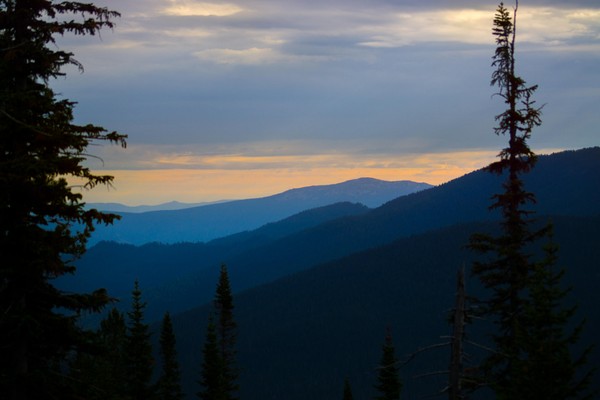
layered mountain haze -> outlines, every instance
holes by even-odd
[[[441,347],[421,353],[407,364],[403,363],[419,349],[446,342],[451,330],[448,321],[454,302],[457,270],[464,265],[468,268],[475,256],[464,247],[471,233],[495,229],[493,224],[473,223],[455,226],[397,240],[389,244],[350,255],[239,293],[236,297],[236,318],[239,328],[240,398],[251,400],[272,399],[301,400],[307,398],[326,400],[339,398],[344,378],[351,380],[354,398],[368,399],[374,397],[373,383],[376,379],[382,338],[387,328],[391,329],[398,356],[401,360],[402,397],[410,399],[432,397],[447,385],[447,376],[439,374],[419,379],[415,376],[447,370],[450,353],[449,347]],[[600,217],[554,217],[556,239],[560,246],[559,266],[566,268],[565,285],[575,287],[564,304],[580,306],[573,323],[587,320],[576,356],[586,345],[597,344],[600,336],[600,314],[596,311],[600,300],[600,272]],[[211,305],[206,305],[175,316],[174,321],[183,368],[186,394],[197,390],[197,365],[199,358],[198,341],[203,337]],[[482,345],[487,344],[487,340],[468,326],[468,339]],[[480,289],[477,281],[468,279],[467,286],[468,295],[477,295]],[[468,346],[469,366],[477,363],[478,347]],[[590,366],[600,366],[600,355],[596,350],[590,359]],[[599,387],[600,381],[596,375],[592,385]],[[469,398],[483,399],[480,393]]]
[[[164,311],[178,312],[206,302],[210,300],[219,265],[224,263],[228,264],[234,290],[244,290],[353,253],[384,245],[400,238],[462,223],[495,219],[498,215],[488,210],[490,199],[500,187],[503,178],[480,170],[440,186],[397,198],[372,211],[356,204],[343,203],[304,212],[276,223],[269,224],[253,231],[240,233],[206,243],[165,245],[149,244],[140,247],[113,243],[103,243],[91,248],[79,262],[77,277],[65,279],[65,287],[74,290],[91,290],[100,286],[108,288],[110,293],[119,298],[127,298],[133,280],[138,278],[149,300],[148,316],[159,318]],[[526,186],[536,193],[538,204],[534,207],[539,215],[583,216],[600,214],[600,147],[540,157],[537,167],[525,177]]]
[[[235,315],[239,325],[240,398],[249,400],[269,398],[301,399],[308,397],[325,400],[338,397],[345,377],[350,378],[356,398],[372,398],[381,340],[387,326],[391,327],[398,352],[404,358],[418,349],[439,342],[449,331],[446,321],[448,311],[452,308],[457,268],[470,265],[474,256],[464,248],[471,233],[497,229],[498,214],[489,210],[492,196],[500,191],[504,178],[481,169],[440,186],[399,197],[376,208],[348,202],[310,209],[259,228],[202,243],[132,245],[104,242],[92,247],[79,262],[76,276],[62,281],[63,289],[78,291],[106,287],[111,294],[127,301],[134,279],[139,279],[147,303],[147,319],[158,321],[166,310],[172,313],[186,392],[191,400],[197,388],[201,343],[221,263],[226,263],[236,299]],[[555,239],[559,246],[559,265],[567,269],[565,284],[575,287],[566,304],[581,304],[576,323],[584,316],[588,319],[580,345],[594,344],[600,336],[600,316],[595,309],[600,301],[600,246],[600,147],[541,156],[534,170],[524,176],[525,187],[536,195],[537,204],[531,206],[541,224],[551,219],[556,227]],[[443,378],[421,381],[412,379],[413,375],[447,369],[448,349],[440,348],[438,353],[420,356],[402,369],[403,393],[408,399],[431,395],[443,387]],[[478,282],[468,281],[468,293],[478,292]],[[589,363],[599,367],[600,357],[595,352]],[[486,338],[470,332],[470,336],[485,342]],[[124,300],[118,306],[126,311],[129,302]]]
[[[267,223],[279,220],[308,209],[325,206],[339,202],[360,203],[372,208],[398,197],[432,187],[428,184],[409,181],[385,181],[368,178],[362,178],[331,185],[322,185],[288,190],[282,193],[262,198],[231,201],[176,210],[166,210],[138,213],[116,211],[123,219],[113,226],[99,226],[89,242],[90,246],[104,240],[139,245],[151,242],[169,243],[188,242],[203,242],[247,230],[255,229]],[[101,205],[105,209],[111,206]]]
[[[175,201],[153,205],[142,205],[132,206],[119,203],[86,203],[86,209],[97,209],[101,211],[121,213],[141,213],[154,211],[179,210],[224,202],[228,201],[223,199],[223,201],[199,203],[186,203]]]

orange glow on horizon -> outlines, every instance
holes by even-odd
[[[459,177],[485,166],[494,159],[496,153],[487,151],[438,154],[415,155],[386,162],[381,160],[363,161],[354,166],[342,165],[331,167],[304,165],[297,164],[276,168],[183,169],[111,170],[96,171],[97,173],[115,176],[114,188],[97,188],[83,193],[85,202],[116,202],[130,205],[157,204],[175,200],[190,203],[263,197],[300,187],[332,184],[363,177],[367,177],[390,181],[407,180],[438,185]]]

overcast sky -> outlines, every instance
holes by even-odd
[[[59,37],[58,47],[73,52],[86,69],[83,74],[69,68],[67,78],[51,83],[58,93],[77,102],[76,122],[99,124],[130,136],[127,150],[106,146],[89,149],[105,162],[89,161],[93,169],[116,175],[114,190],[98,189],[85,194],[86,201],[111,201],[132,204],[154,204],[171,200],[198,201],[265,196],[295,187],[336,182],[366,176],[390,180],[408,179],[438,184],[488,164],[507,140],[493,135],[494,117],[504,106],[489,85],[494,42],[491,31],[496,2],[485,0],[462,1],[420,0],[242,0],[208,2],[189,0],[99,0],[94,3],[122,12],[114,31],[104,30],[99,37]],[[544,106],[543,125],[534,131],[531,146],[538,153],[600,145],[600,1],[521,0],[517,21],[517,73],[530,84],[539,84],[535,99]]]

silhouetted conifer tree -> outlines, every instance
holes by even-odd
[[[225,398],[222,381],[222,361],[220,353],[216,327],[212,313],[208,322],[205,342],[203,349],[203,359],[200,383],[202,390],[196,394],[198,398],[205,400],[217,400]]]
[[[491,255],[487,260],[474,263],[472,270],[491,294],[480,302],[484,315],[496,325],[496,331],[492,336],[495,348],[482,365],[483,381],[493,389],[498,399],[564,399],[577,396],[585,385],[586,378],[579,382],[575,377],[575,367],[584,361],[572,362],[568,347],[577,337],[577,332],[565,335],[566,323],[574,310],[564,309],[560,302],[565,294],[559,287],[561,272],[553,272],[555,246],[545,247],[546,259],[538,263],[531,257],[536,244],[544,237],[550,243],[551,225],[535,229],[531,211],[527,207],[535,202],[534,194],[525,190],[521,175],[530,171],[537,159],[527,144],[533,128],[541,124],[541,108],[536,108],[532,97],[538,86],[527,86],[525,81],[515,74],[516,3],[513,17],[501,2],[496,12],[493,31],[497,46],[492,65],[496,68],[492,75],[491,84],[499,88],[498,96],[504,100],[507,109],[496,117],[498,124],[494,133],[508,136],[508,146],[499,153],[500,160],[487,167],[492,173],[505,174],[504,192],[495,195],[491,209],[500,209],[503,219],[499,236],[476,234],[472,236],[470,245],[474,250]],[[562,376],[558,381],[543,381],[544,376]],[[550,393],[548,386],[554,386]]]
[[[177,359],[176,340],[173,330],[170,314],[166,312],[163,318],[160,337],[160,353],[162,360],[162,373],[157,383],[157,391],[158,399],[163,400],[180,400],[184,397],[181,389],[180,378],[180,371]]]
[[[236,338],[237,332],[233,312],[234,306],[228,274],[226,266],[222,265],[220,269],[220,275],[215,297],[214,303],[217,314],[217,327],[218,341],[220,349],[220,356],[222,364],[222,379],[223,389],[226,394],[226,399],[231,400],[235,399],[235,393],[238,389],[237,380],[236,349]]]
[[[213,303],[216,311],[216,324],[212,315],[211,315],[207,329],[207,334],[203,352],[204,358],[200,383],[204,389],[196,395],[203,399],[236,400],[235,394],[238,389],[237,380],[236,351],[235,347],[236,339],[236,325],[233,315],[234,306],[227,269],[225,265],[221,265],[215,298]]]
[[[60,49],[55,43],[56,37],[63,35],[94,35],[104,27],[113,28],[112,20],[118,13],[86,3],[43,0],[0,0],[0,253],[3,259],[0,269],[0,394],[5,399],[33,399],[58,397],[65,399],[75,395],[70,388],[72,381],[64,378],[63,371],[56,369],[71,352],[83,349],[89,337],[77,323],[77,316],[84,311],[98,312],[109,300],[105,290],[99,290],[91,294],[72,294],[61,291],[53,285],[53,279],[75,271],[73,261],[85,251],[85,243],[96,223],[111,223],[116,216],[85,209],[81,194],[76,193],[67,179],[77,177],[85,188],[111,183],[112,177],[93,174],[89,168],[83,166],[88,145],[99,140],[124,144],[124,137],[114,132],[108,133],[100,126],[73,124],[73,110],[75,103],[66,99],[58,99],[50,85],[51,80],[64,74],[62,70],[65,65],[74,65],[82,69],[71,53]]]
[[[127,368],[127,391],[132,400],[146,400],[151,397],[150,382],[152,376],[154,363],[150,338],[149,326],[144,321],[144,310],[147,304],[142,301],[142,293],[140,289],[138,279],[134,284],[134,288],[132,292],[132,307],[128,314],[129,319],[126,354]]]
[[[71,379],[79,385],[78,393],[85,393],[85,398],[89,400],[126,400],[127,383],[126,374],[126,361],[125,354],[127,335],[127,328],[123,314],[113,308],[102,321],[96,335],[97,342],[94,351],[90,354],[77,354],[76,358],[70,367]]]
[[[345,379],[344,384],[343,396],[343,400],[353,400],[353,396],[350,383],[348,379]]]
[[[377,384],[375,386],[379,394],[374,398],[377,400],[399,400],[402,386],[399,376],[398,360],[396,357],[391,333],[388,329],[382,349],[382,354],[380,364],[378,368]]]

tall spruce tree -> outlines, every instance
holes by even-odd
[[[236,341],[237,331],[233,313],[234,305],[227,268],[225,265],[221,265],[218,285],[217,285],[214,303],[218,318],[217,323],[217,330],[220,355],[222,366],[222,383],[224,392],[227,400],[232,400],[236,398],[235,394],[238,388],[237,382],[236,347]]]
[[[163,318],[160,337],[160,353],[162,360],[162,372],[157,383],[156,389],[159,400],[180,400],[184,397],[181,389],[179,364],[177,360],[176,343],[176,338],[174,334],[170,315],[167,311]]]
[[[60,49],[55,42],[57,35],[94,35],[106,27],[111,28],[118,13],[86,3],[43,0],[0,0],[0,188],[0,253],[3,259],[0,268],[0,392],[5,399],[69,398],[71,382],[52,366],[60,365],[68,353],[82,349],[87,337],[77,323],[77,317],[83,311],[98,311],[110,300],[103,289],[90,294],[69,294],[59,290],[53,284],[53,279],[75,271],[73,261],[84,252],[86,240],[96,223],[111,223],[117,216],[84,209],[81,194],[74,192],[66,179],[76,177],[88,188],[111,183],[113,177],[97,175],[84,165],[87,147],[94,142],[104,141],[125,144],[124,136],[90,124],[78,125],[73,123],[74,102],[59,98],[50,87],[52,79],[64,75],[63,68],[68,65],[82,66],[71,53]]]
[[[541,110],[531,98],[538,86],[527,86],[525,81],[515,74],[515,51],[517,3],[513,15],[500,3],[493,22],[493,32],[497,45],[492,65],[495,69],[490,83],[499,89],[498,94],[508,108],[496,117],[498,124],[494,133],[508,136],[508,146],[499,153],[499,160],[488,167],[489,171],[506,176],[503,192],[494,196],[491,208],[500,210],[502,216],[501,231],[499,235],[476,234],[471,237],[470,248],[488,256],[485,260],[473,263],[473,271],[490,294],[479,301],[484,315],[495,324],[497,330],[491,335],[495,349],[482,364],[483,381],[493,389],[498,399],[563,399],[575,397],[582,391],[586,379],[579,381],[575,378],[575,369],[584,359],[573,362],[568,348],[577,338],[578,331],[565,335],[567,321],[574,311],[560,305],[565,293],[560,288],[561,271],[554,272],[555,246],[545,246],[546,256],[543,261],[536,261],[532,255],[542,239],[550,243],[551,225],[536,228],[531,205],[536,202],[534,194],[526,191],[521,177],[535,166],[536,157],[528,144],[533,128],[541,124]],[[548,377],[556,374],[563,378],[549,385]],[[550,394],[546,389],[552,385],[557,386]]]
[[[203,350],[203,356],[202,373],[200,383],[203,388],[201,392],[197,393],[198,397],[205,400],[236,400],[235,394],[238,390],[237,379],[236,352],[235,346],[236,340],[236,325],[233,314],[234,304],[226,265],[221,265],[219,279],[213,304],[216,312],[216,322],[212,314],[209,319],[206,338]]]
[[[89,400],[127,400],[126,373],[127,375],[125,354],[127,333],[127,329],[124,316],[114,307],[101,322],[100,327],[96,333],[96,346],[91,354],[78,353],[70,366],[70,377],[79,387],[77,393],[85,393],[85,398]]]
[[[378,369],[378,373],[377,382],[375,386],[378,394],[375,398],[377,400],[399,400],[402,386],[399,375],[398,359],[396,357],[391,333],[389,329],[388,329],[382,349],[381,360]]]
[[[220,354],[217,334],[217,330],[212,313],[209,318],[204,346],[202,352],[203,356],[201,376],[199,383],[202,387],[201,391],[197,393],[197,397],[203,400],[218,400],[225,399],[222,382],[222,360]]]
[[[344,400],[353,400],[353,396],[351,386],[349,381],[347,378],[344,380],[343,399]]]
[[[142,293],[140,289],[138,279],[134,284],[134,288],[132,292],[132,307],[128,314],[129,319],[128,324],[128,330],[126,354],[127,378],[127,391],[132,400],[146,400],[151,398],[150,382],[152,377],[154,360],[152,354],[152,348],[150,340],[150,336],[149,325],[144,322],[144,310],[147,304],[142,301]]]

